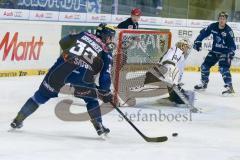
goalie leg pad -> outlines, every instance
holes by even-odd
[[[176,103],[177,104],[185,104],[182,99],[182,98],[178,96],[172,88],[168,87],[169,93],[169,100]],[[188,90],[186,91],[182,89],[180,90],[192,106],[193,105],[194,105],[195,96],[195,92],[193,91]]]
[[[155,78],[160,79],[160,80],[165,78],[164,76],[168,71],[168,69],[164,66],[160,64],[158,64],[156,65],[148,71],[146,76],[146,79],[148,78],[150,77],[147,77],[148,76],[152,77],[149,79],[153,79],[153,77],[155,77],[154,80]],[[146,81],[148,80],[146,80],[144,80]]]
[[[184,102],[182,100],[175,92],[172,88],[168,87],[169,95],[169,99],[171,102],[175,102],[177,104],[184,104]]]
[[[163,65],[162,64],[158,64],[156,65],[148,71],[153,75],[162,81],[164,81],[171,84],[177,84],[178,82],[179,72],[178,68],[171,64],[167,64]]]
[[[185,92],[186,98],[187,98],[189,102],[193,107],[194,103],[195,97],[195,92],[193,91],[188,90],[186,91]]]
[[[150,72],[148,72],[147,71],[146,76],[144,83],[145,84],[153,83],[161,81],[158,79],[160,78],[158,78]]]

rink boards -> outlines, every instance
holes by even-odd
[[[84,23],[54,22],[32,21],[17,21],[1,20],[0,26],[1,30],[0,35],[0,77],[11,77],[22,76],[41,75],[46,74],[48,69],[53,65],[59,55],[61,51],[58,43],[61,37],[69,33],[75,33],[86,30],[90,32],[94,32],[95,27],[98,23]],[[141,27],[157,30],[155,29],[169,29],[172,33],[172,46],[179,40],[183,38],[188,38],[192,43],[199,33],[202,28],[197,28],[165,26],[150,26],[145,24]],[[210,37],[203,41],[203,50],[199,53],[194,50],[193,49],[188,59],[185,70],[192,72],[200,72],[200,66],[211,47],[212,38]],[[240,32],[234,29],[235,37],[235,41],[237,46],[236,57],[233,61],[231,71],[234,73],[240,73],[240,54],[239,50],[240,42]],[[217,72],[219,67],[215,66],[210,70],[213,72]]]

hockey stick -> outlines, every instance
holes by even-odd
[[[150,142],[164,142],[168,140],[168,137],[167,136],[157,137],[148,137],[146,136],[133,124],[124,114],[112,101],[111,104],[112,105],[114,109],[116,109],[123,118],[132,126],[135,130],[145,141]]]
[[[201,109],[199,108],[197,108],[190,103],[182,92],[178,89],[177,85],[170,83],[166,81],[164,81],[165,78],[163,74],[156,68],[154,70],[159,76],[158,75],[159,80],[160,80],[166,83],[166,85],[174,90],[174,91],[179,97],[187,106],[190,110],[191,112],[196,113],[200,112],[201,114]]]
[[[164,136],[160,137],[153,137],[153,138],[145,136],[134,124],[130,121],[118,107],[121,105],[119,103],[117,107],[112,101],[111,104],[112,105],[114,109],[116,109],[125,120],[129,123],[144,140],[148,142],[163,142],[168,140],[168,137]],[[69,88],[65,88],[65,92],[63,93],[67,94],[65,93],[69,94]],[[124,104],[129,100],[128,98]]]

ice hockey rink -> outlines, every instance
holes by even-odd
[[[203,108],[203,113],[192,114],[191,120],[178,122],[176,121],[149,121],[137,120],[133,122],[145,134],[152,137],[157,136],[169,136],[169,141],[162,143],[147,143],[136,133],[128,123],[121,119],[116,111],[113,111],[103,117],[104,123],[111,131],[107,140],[100,139],[89,121],[85,122],[65,122],[60,120],[55,116],[54,109],[57,102],[63,97],[54,99],[43,105],[40,108],[36,113],[26,120],[22,129],[14,132],[8,132],[10,123],[22,105],[34,92],[38,87],[43,77],[39,76],[11,78],[0,78],[0,85],[1,89],[0,112],[0,160],[50,160],[54,159],[63,160],[69,159],[74,160],[86,159],[91,160],[101,159],[108,160],[133,159],[144,160],[148,159],[181,160],[205,160],[209,159],[226,160],[240,160],[240,105],[240,74],[233,74],[233,80],[236,93],[235,97],[222,97],[221,92],[223,84],[221,75],[217,73],[212,73],[210,79],[209,88],[203,93],[196,93],[196,101],[195,106]],[[158,103],[157,98],[149,99],[138,99],[136,107],[129,108],[121,108],[124,113],[126,112],[136,114],[139,112],[142,114],[156,113],[160,110],[167,114],[189,114],[189,109],[164,106]],[[186,73],[184,77],[185,89],[192,89],[195,84],[199,81],[200,73]],[[85,107],[80,107],[74,111],[85,112]],[[172,132],[179,133],[178,137],[171,137]]]

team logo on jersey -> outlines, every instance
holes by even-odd
[[[224,38],[226,36],[226,32],[222,32],[221,34]]]
[[[234,35],[233,31],[230,31],[229,33],[231,37],[234,37]]]
[[[222,42],[221,41],[221,37],[217,36],[216,37],[217,44],[218,43]]]

